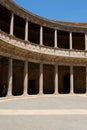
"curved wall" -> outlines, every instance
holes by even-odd
[[[0,88],[1,97],[3,97],[2,92],[3,87],[1,86],[6,86],[6,94],[3,96],[10,95],[8,96],[15,95],[22,95],[43,93],[48,94],[57,93],[86,93],[86,87],[87,83],[86,79],[87,63],[87,23],[74,23],[57,21],[45,19],[36,15],[33,14],[21,8],[11,1],[5,0],[1,1],[0,2],[0,57],[0,73],[1,71],[2,75],[4,76],[0,77],[1,90]],[[7,67],[6,72],[7,78],[5,78],[5,71],[3,67],[3,64],[5,67],[5,60],[7,61],[6,64]],[[35,72],[36,72],[38,76],[35,76]],[[79,72],[80,68],[82,70],[84,70]],[[19,82],[17,79],[20,77],[20,78]],[[32,70],[32,66],[34,66],[33,68]],[[19,73],[18,75],[16,74]]]

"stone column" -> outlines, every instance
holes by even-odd
[[[43,27],[41,25],[40,30],[40,45],[43,45]]]
[[[70,32],[70,50],[72,50],[72,32]]]
[[[8,89],[7,96],[12,96],[12,85],[13,73],[13,66],[12,68],[13,64],[13,61],[10,57],[9,61],[9,65],[8,76]]]
[[[39,94],[43,94],[43,65],[44,64],[40,63],[40,71],[39,84]]]
[[[54,45],[55,43],[54,47],[57,48],[57,30],[55,30],[54,37]]]
[[[70,94],[73,94],[74,85],[73,82],[73,66],[70,66]]]
[[[27,94],[28,86],[28,61],[25,61],[24,66],[24,88],[23,95],[25,96],[29,94]]]
[[[86,67],[86,95],[87,93],[87,65]]]
[[[28,41],[28,20],[26,18],[25,29],[25,40]]]
[[[55,65],[55,90],[54,94],[58,94],[58,67],[59,66]]]
[[[10,28],[10,35],[13,35],[14,27],[14,15],[12,11],[11,15]]]
[[[85,49],[87,52],[87,34],[85,34]]]

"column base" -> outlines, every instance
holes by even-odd
[[[10,94],[5,97],[7,98],[12,98],[13,96],[14,95]]]
[[[24,94],[21,96],[26,97],[28,96],[28,93],[22,93]]]
[[[71,91],[70,95],[74,95],[73,91],[72,93]]]
[[[58,92],[54,92],[54,95],[58,95],[59,93]]]
[[[40,93],[37,95],[42,96],[45,94],[43,92],[38,92]]]

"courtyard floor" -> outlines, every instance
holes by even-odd
[[[60,96],[52,95],[47,95],[45,96],[38,96],[22,97],[16,97],[12,99],[1,99],[0,102],[0,130],[87,130],[87,95],[58,95]]]

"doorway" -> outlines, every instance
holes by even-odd
[[[64,93],[66,94],[70,93],[70,74],[69,73],[64,75],[63,88]]]
[[[37,94],[38,94],[38,91],[36,85],[36,80],[29,80],[28,83],[29,81],[28,86],[28,94],[32,95]]]

